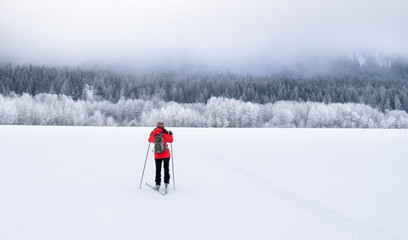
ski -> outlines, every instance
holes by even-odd
[[[146,182],[146,185],[150,187],[155,191],[161,194],[161,195],[165,195],[167,194],[163,192],[155,188],[155,187],[151,185]]]

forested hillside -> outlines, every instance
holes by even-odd
[[[352,128],[408,128],[408,66],[401,61],[393,62],[359,61],[351,59],[337,62],[324,74],[303,75],[290,73],[264,76],[258,75],[242,75],[231,73],[193,73],[171,72],[129,73],[71,68],[8,64],[0,67],[0,124],[45,125],[75,125],[152,126],[159,118],[172,126],[189,127],[329,127]]]
[[[27,93],[33,96],[40,93],[59,94],[69,96],[76,100],[105,100],[115,103],[121,99],[139,99],[148,100],[154,97],[164,101],[174,101],[178,103],[205,103],[212,97],[222,97],[262,104],[271,103],[282,100],[302,102],[343,103],[363,103],[381,111],[390,110],[403,110],[408,111],[408,66],[398,61],[381,64],[374,61],[361,63],[356,60],[342,60],[333,65],[329,72],[323,75],[294,76],[293,74],[266,76],[242,75],[231,73],[176,73],[172,72],[127,74],[117,72],[84,70],[79,68],[63,68],[40,66],[7,64],[0,67],[0,93],[5,96],[13,92],[17,94]]]

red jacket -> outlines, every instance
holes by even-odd
[[[157,159],[170,158],[170,152],[168,148],[168,143],[172,143],[173,141],[173,136],[166,133],[164,133],[163,136],[164,146],[166,146],[167,148],[163,153],[156,153],[155,151],[155,158]],[[160,134],[163,130],[159,128],[155,128],[150,134],[150,136],[147,142],[154,143],[156,134]]]

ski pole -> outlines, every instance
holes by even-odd
[[[170,143],[171,147],[171,153],[172,167],[173,181],[173,188],[175,191],[175,180],[174,169],[174,165],[173,154],[174,156],[173,152],[172,143]]]
[[[148,147],[145,161],[142,174],[140,183],[139,188],[141,188],[141,185],[143,180],[145,169],[148,156],[150,147],[150,141]]]

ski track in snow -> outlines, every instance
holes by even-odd
[[[359,222],[325,205],[316,202],[308,201],[297,196],[293,193],[284,189],[280,188],[274,184],[260,177],[253,173],[235,167],[225,162],[219,161],[223,164],[235,170],[252,179],[253,181],[258,183],[267,189],[273,194],[278,196],[293,205],[301,209],[310,213],[310,214],[331,226],[338,227],[342,231],[350,231],[359,235],[361,239],[377,239],[382,240],[391,239],[395,239],[395,237],[391,237],[387,234],[378,230],[378,227],[371,226],[367,224]]]
[[[382,240],[397,239],[396,237],[379,229],[379,227],[360,222],[335,210],[329,206],[316,202],[306,200],[289,191],[279,187],[270,181],[268,181],[254,173],[238,167],[226,161],[222,160],[222,157],[217,156],[190,145],[189,148],[194,148],[194,152],[197,152],[207,157],[207,159],[215,163],[228,169],[232,169],[250,179],[256,184],[260,185],[272,194],[279,197],[284,201],[294,206],[303,211],[307,212],[312,216],[323,222],[329,226],[337,228],[341,231],[347,231],[358,235],[358,239],[366,240],[370,239],[377,240]]]

